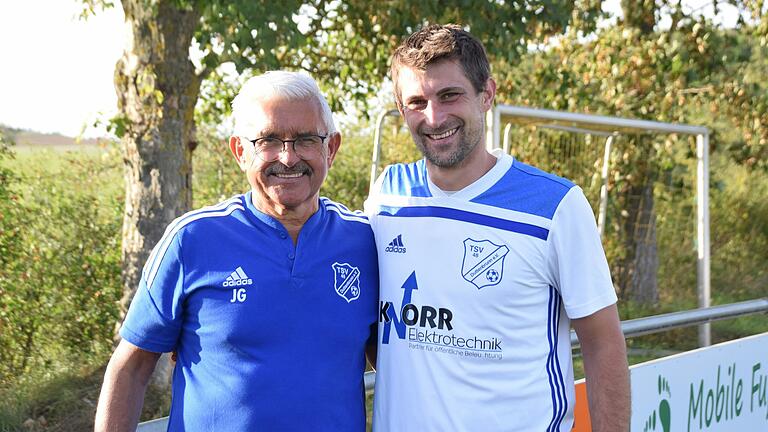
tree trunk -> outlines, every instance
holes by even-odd
[[[176,217],[189,210],[191,203],[191,157],[194,146],[194,109],[200,89],[200,81],[189,58],[189,47],[201,14],[193,9],[180,9],[170,1],[122,0],[125,16],[132,32],[128,46],[116,66],[115,85],[118,98],[119,115],[118,126],[123,127],[122,142],[125,171],[125,210],[122,235],[122,278],[121,321],[137,289],[143,266],[151,250],[161,237],[167,225]],[[159,368],[160,374],[167,373],[167,365],[161,364]]]
[[[629,284],[629,298],[637,303],[647,305],[655,305],[659,301],[657,275],[658,269],[658,260],[653,190],[653,182],[649,181],[640,190],[640,202],[637,208],[637,214],[633,236],[634,240],[634,261],[632,265],[633,270]]]
[[[654,305],[658,303],[658,284],[657,280],[658,260],[656,237],[656,227],[653,192],[655,175],[651,162],[653,155],[651,142],[643,139],[631,139],[630,144],[636,146],[635,163],[626,165],[633,173],[631,183],[627,191],[625,208],[628,214],[623,224],[624,249],[626,254],[620,265],[618,282],[621,298],[632,300],[642,305]],[[660,7],[655,0],[621,0],[624,27],[637,29],[642,36],[652,35],[657,22],[657,13]]]
[[[624,244],[626,255],[619,266],[619,276],[617,281],[622,298],[630,300],[643,305],[655,305],[659,301],[657,274],[659,265],[658,260],[653,190],[653,178],[647,178],[642,184],[630,187],[626,206],[628,214],[623,230]]]

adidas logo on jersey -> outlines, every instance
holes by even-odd
[[[385,248],[385,252],[402,253],[406,253],[406,249],[402,241],[402,235],[400,234],[390,242],[388,246]]]
[[[237,269],[231,273],[223,283],[223,287],[230,287],[249,285],[253,284],[253,280],[246,275],[241,267],[237,267]]]

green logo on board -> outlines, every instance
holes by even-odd
[[[644,432],[656,431],[658,430],[662,432],[670,432],[671,420],[671,409],[669,401],[671,397],[671,392],[669,383],[665,377],[659,375],[657,381],[657,387],[660,400],[659,405],[649,416],[645,423]]]

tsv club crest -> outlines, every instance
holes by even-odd
[[[473,284],[479,289],[489,286],[497,285],[501,281],[503,274],[503,266],[505,258],[509,252],[509,248],[505,245],[498,245],[488,240],[483,240],[479,241],[467,238],[464,242],[464,254],[462,268],[462,275],[464,279]]]
[[[337,262],[331,265],[334,271],[334,286],[336,293],[347,301],[348,303],[359,298],[360,292],[359,280],[360,272],[358,268],[346,263],[339,263]]]

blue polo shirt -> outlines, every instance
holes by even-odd
[[[214,206],[190,212],[174,221],[152,252],[144,268],[140,285],[119,334],[127,341],[151,352],[177,352],[169,431],[365,431],[365,419],[363,375],[365,366],[364,348],[377,317],[378,270],[374,238],[366,217],[326,198],[320,198],[319,209],[302,227],[296,246],[280,222],[255,209],[249,191]]]

